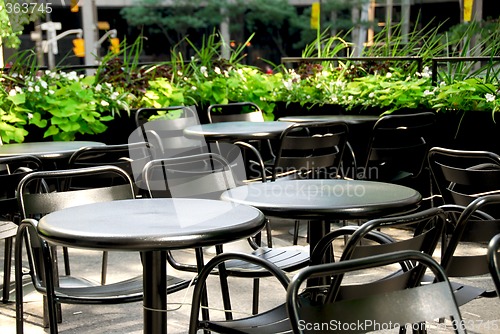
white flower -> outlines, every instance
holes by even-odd
[[[109,106],[109,103],[107,101],[103,100],[101,102],[102,107],[103,105],[104,107]]]
[[[319,82],[315,87],[318,89],[322,88],[321,87],[321,85]]]
[[[113,92],[110,96],[110,97],[112,100],[116,100],[118,98],[119,94],[118,92]]]
[[[34,90],[32,86],[29,86],[28,89],[29,92],[33,92]]]
[[[368,97],[370,98],[374,98],[375,96],[374,92],[371,92]]]
[[[283,81],[283,84],[287,90],[292,90],[293,86],[292,88],[292,80],[286,80],[288,81]]]
[[[205,74],[207,71],[207,67],[205,66],[201,66],[200,68],[200,72],[203,74]]]
[[[23,92],[21,88],[18,86],[15,87],[16,92],[21,93]]]
[[[197,87],[196,86],[192,86],[191,89],[191,90],[196,91],[197,89]]]
[[[391,78],[392,77],[392,73],[390,72],[389,71],[386,75],[386,78]]]
[[[48,92],[48,94],[54,94],[54,90],[49,89]]]
[[[434,91],[425,90],[423,93],[424,96],[434,95]]]
[[[15,96],[17,93],[15,89],[13,89],[9,91],[9,96]]]
[[[181,77],[182,77],[183,73],[181,71],[177,71],[177,75]]]
[[[487,93],[486,92],[485,97],[486,101],[489,102],[494,102],[496,98],[493,94]]]
[[[98,92],[99,92],[103,89],[102,88],[101,84],[97,84],[95,87],[95,91]]]
[[[45,89],[47,89],[48,85],[46,81],[42,80],[39,81],[41,86]]]
[[[28,113],[27,117],[28,115],[28,119],[32,119],[34,117],[32,113]]]
[[[215,67],[214,70],[215,73],[220,75],[221,73],[221,71],[219,67]]]
[[[35,86],[35,90],[36,92],[40,92],[40,87],[39,86]]]

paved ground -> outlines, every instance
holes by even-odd
[[[59,327],[60,333],[93,333],[142,333],[142,302],[126,304],[99,306],[63,305],[63,320]],[[462,314],[468,326],[469,333],[500,333],[500,299],[487,299],[483,298],[472,302],[461,308]],[[168,333],[178,334],[187,333],[192,289],[188,289],[174,294],[169,295]],[[109,261],[109,271],[108,280],[116,280],[142,273],[138,255],[134,253],[111,253]],[[41,297],[35,292],[27,293],[25,300],[25,333],[45,333],[49,331],[42,328],[42,308]],[[95,280],[99,280],[99,268],[101,253],[79,250],[71,252],[73,261],[71,262],[73,271],[83,273],[88,277]],[[251,302],[251,280],[232,278],[230,283],[233,293],[233,308],[242,314],[249,314]],[[264,278],[261,287],[261,309],[267,309],[284,301],[284,290],[273,278]],[[0,333],[15,333],[15,310],[14,303],[0,305]],[[280,222],[273,225],[275,241],[279,245],[290,245],[291,237],[287,231],[291,225]],[[211,304],[217,300],[218,286],[217,278],[212,276],[209,287]],[[475,278],[473,283],[490,287],[492,283],[489,277]],[[245,243],[236,243],[225,248],[231,250],[240,250],[247,247]],[[192,252],[182,251],[178,255],[187,260],[192,260]],[[436,329],[431,327],[430,333],[452,333],[451,329]],[[474,244],[467,252],[479,251],[480,246]],[[169,273],[189,278],[191,274],[170,272]],[[207,256],[212,255],[212,249],[206,249]],[[300,238],[301,245],[305,245],[305,238]],[[394,231],[398,233],[408,233],[405,231]],[[435,255],[439,257],[439,250]],[[217,304],[212,305],[217,308]]]

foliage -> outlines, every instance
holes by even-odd
[[[40,4],[35,0],[31,0],[23,1],[22,4],[27,7],[10,7],[13,6],[21,6],[20,2],[13,0],[0,0],[0,42],[3,46],[11,48],[18,48],[21,42],[19,38],[22,32],[24,26],[40,18],[45,16],[44,4]],[[25,8],[30,10],[21,10]]]
[[[4,85],[1,93],[4,97],[1,106],[2,119],[11,126],[1,132],[2,140],[7,142],[12,141],[22,142],[28,133],[23,127],[27,124],[44,130],[43,138],[51,137],[55,140],[74,140],[76,133],[87,134],[95,134],[104,132],[107,128],[104,123],[113,119],[120,111],[128,110],[128,106],[125,102],[125,94],[116,91],[114,86],[108,83],[101,84],[96,82],[94,76],[79,75],[75,72],[45,71],[35,71],[27,75],[20,74],[12,70],[8,73],[3,75]]]

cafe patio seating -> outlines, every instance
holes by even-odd
[[[197,155],[166,159],[156,159],[146,165],[142,174],[151,197],[171,197],[175,198],[184,197],[219,199],[222,192],[236,186],[246,175],[244,169],[232,166],[241,166],[242,161],[241,155],[229,161],[218,153],[206,153]],[[309,260],[308,252],[289,247],[261,247],[260,233],[248,240],[250,246],[248,251],[257,256],[273,262],[283,270],[288,272],[296,270],[307,265]],[[259,289],[259,278],[268,276],[269,273],[257,267],[243,261],[234,261],[226,264],[225,268],[217,272],[225,281],[225,275],[229,276],[254,278],[253,312],[257,313],[258,309]],[[170,251],[167,261],[176,269],[183,271],[198,272],[198,266],[178,262]],[[226,310],[230,309],[229,294],[225,303]],[[223,245],[215,247],[218,253],[223,252]],[[233,144],[229,146],[238,149]],[[203,166],[211,167],[203,169]]]
[[[139,142],[144,141],[150,143],[154,149],[153,157],[157,158],[168,157],[173,157],[177,155],[185,155],[190,151],[192,154],[206,152],[204,141],[186,138],[183,134],[183,130],[187,127],[200,124],[195,106],[171,106],[160,108],[141,108],[136,111],[135,116],[135,120],[137,128],[136,133],[129,137],[129,142]]]
[[[477,286],[473,279],[482,275],[490,275],[489,260],[487,256],[488,251],[485,245],[494,237],[500,233],[500,220],[489,215],[486,210],[490,207],[494,207],[500,205],[500,194],[493,194],[480,197],[474,200],[466,207],[455,205],[445,205],[441,206],[447,213],[449,224],[445,230],[446,234],[446,240],[443,249],[441,263],[452,283],[455,293],[458,305],[463,305],[476,298],[481,297],[491,298],[499,296],[494,289],[488,289],[482,286]],[[476,251],[472,254],[468,253],[467,246],[470,242],[478,246]],[[461,278],[460,282],[456,282],[453,278]]]
[[[488,245],[488,249],[487,253],[489,269],[496,288],[497,294],[500,298],[500,257],[499,253],[500,249],[500,234],[495,235],[490,241]]]
[[[435,115],[432,111],[419,113],[391,114],[380,117],[373,127],[369,139],[366,157],[365,161],[357,164],[361,169],[357,177],[361,179],[372,180],[400,184],[419,189],[425,198],[431,196],[433,192],[430,173],[427,166],[427,154],[432,145],[435,126]]]
[[[4,262],[2,292],[2,302],[7,303],[9,300],[12,257],[13,240],[17,232],[17,229],[20,222],[20,214],[16,196],[16,192],[19,181],[28,173],[42,169],[42,163],[37,157],[20,155],[11,157],[0,158],[0,165],[2,170],[0,172],[0,239],[3,239],[5,243],[4,248]]]
[[[434,147],[429,150],[428,157],[429,165],[436,185],[444,203],[445,204],[455,204],[465,206],[469,205],[473,200],[483,195],[494,193],[500,193],[500,156],[493,152],[483,151],[458,150],[439,147]]]
[[[418,212],[394,217],[371,220],[360,226],[345,226],[326,235],[316,246],[311,255],[311,264],[307,268],[299,270],[298,277],[327,268],[322,278],[315,276],[308,281],[308,288],[301,293],[301,305],[317,306],[318,310],[334,308],[336,303],[350,304],[367,298],[373,302],[378,294],[400,295],[415,288],[419,289],[426,267],[413,262],[419,258],[410,258],[395,261],[398,265],[355,284],[344,284],[346,279],[340,272],[333,276],[327,271],[338,266],[345,268],[351,260],[368,268],[372,262],[375,267],[377,261],[383,259],[395,259],[397,252],[408,252],[430,257],[434,250],[441,235],[445,218],[444,211],[436,207]],[[292,310],[290,289],[296,294],[296,288],[288,287],[288,309],[284,304],[250,317],[231,320],[199,320],[200,298],[204,283],[213,268],[221,263],[232,261],[231,255],[225,257],[214,258],[212,263],[206,265],[198,277],[193,295],[190,333],[195,333],[199,328],[220,333],[292,333],[292,326],[288,317]],[[346,234],[351,236],[338,263],[324,262],[331,260],[331,256],[324,256],[331,254],[330,247],[335,239]],[[406,239],[396,240],[389,235],[377,230],[411,225],[417,225],[414,234]],[[404,318],[408,316],[418,309],[424,310],[419,302],[413,300],[404,303],[405,307],[399,307],[400,311],[405,311]],[[287,285],[278,269],[267,262],[265,266],[283,285]],[[432,318],[412,320],[416,322],[457,314],[441,314],[434,313]],[[451,291],[447,295],[449,306],[455,305]],[[358,313],[368,319],[374,309],[369,313]],[[441,273],[440,280],[447,281],[446,276]],[[450,289],[447,282],[444,287],[436,289]],[[359,312],[352,312],[346,320]],[[242,255],[232,255],[236,259]],[[327,317],[334,316],[328,312]],[[430,266],[439,267],[436,263]],[[428,259],[423,264],[429,264]],[[256,261],[256,265],[263,263]],[[389,315],[394,310],[390,309]]]
[[[39,172],[30,173],[21,180],[18,189],[18,199],[23,219],[16,237],[15,250],[16,285],[16,320],[18,333],[22,333],[23,323],[23,275],[30,275],[34,288],[46,297],[48,315],[44,316],[44,325],[49,325],[51,333],[57,333],[57,322],[61,320],[57,310],[59,304],[63,303],[78,304],[113,304],[138,301],[142,300],[143,296],[142,276],[134,277],[110,284],[103,285],[83,277],[63,275],[58,275],[57,262],[49,244],[39,237],[37,229],[37,219],[46,214],[65,208],[92,203],[135,198],[134,185],[128,174],[117,166],[99,166],[75,169]],[[123,179],[122,184],[78,190],[45,192],[43,188],[38,192],[30,192],[26,191],[30,184],[43,184],[48,180],[85,178],[100,175],[110,174],[114,177]],[[188,286],[190,282],[178,279],[168,280],[169,286],[167,293],[177,291]],[[23,269],[23,244],[26,249],[29,269],[26,273]],[[69,225],[72,217],[68,217]],[[138,255],[138,264],[140,259]]]
[[[348,133],[348,127],[346,123],[342,122],[334,122],[323,121],[319,122],[311,122],[297,123],[284,130],[280,136],[276,152],[276,156],[271,164],[270,177],[272,181],[278,181],[282,178],[342,178],[343,174],[341,170],[343,154],[346,146]],[[295,246],[298,242],[299,228],[300,221],[295,219],[295,224],[293,232],[293,243]]]

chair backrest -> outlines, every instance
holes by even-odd
[[[264,120],[263,114],[261,110],[255,103],[249,102],[239,102],[235,103],[221,104],[216,104],[210,105],[207,109],[209,123],[227,122],[230,121],[242,121],[263,122]]]
[[[144,165],[149,161],[153,159],[152,154],[153,149],[149,143],[143,142],[137,142],[137,143],[84,147],[78,150],[72,154],[68,161],[68,168],[80,168],[107,165],[117,166],[127,172],[131,178],[137,180]],[[89,183],[89,180],[84,180],[85,184],[78,185],[83,188],[93,187],[100,182],[104,182],[105,185],[113,185],[113,178],[108,177],[111,175],[96,175],[95,182]],[[117,182],[123,183],[120,176]],[[77,186],[75,182],[71,185],[74,187]]]
[[[192,151],[194,154],[208,151],[205,148],[205,142],[200,140],[186,138],[182,131],[187,127],[200,124],[195,106],[172,106],[174,107],[156,108],[142,108],[137,110],[136,115],[136,121],[137,129],[135,135],[129,137],[129,142],[144,141],[150,143],[155,149],[155,157],[159,158],[166,157],[174,157],[178,154],[183,154],[187,151]]]
[[[21,179],[26,175],[34,171],[39,171],[43,169],[43,165],[41,160],[34,156],[24,156],[20,156],[4,157],[0,159],[0,165],[2,169],[0,173],[0,215],[5,217],[11,220],[18,221],[19,217],[19,208],[17,202],[16,193],[17,187]]]
[[[489,267],[492,278],[496,288],[497,294],[500,298],[500,234],[495,235],[490,241],[488,245],[488,249],[487,254]]]
[[[474,199],[492,192],[496,192],[500,193],[500,156],[492,152],[484,151],[477,151],[457,150],[438,147],[434,147],[429,150],[428,157],[429,165],[437,188],[442,197],[445,204],[454,204],[466,206],[471,203]]]
[[[200,198],[219,199],[222,192],[236,186],[238,181],[241,176],[237,176],[237,166],[236,170],[232,168],[232,163],[222,156],[216,153],[203,153],[201,154],[175,158],[160,159],[156,159],[148,163],[144,168],[142,177],[145,182],[150,197],[193,197]]]
[[[417,177],[421,172],[426,162],[427,154],[432,144],[433,130],[435,126],[435,114],[432,112],[422,112],[422,113],[390,115],[381,116],[373,127],[368,146],[367,154],[367,158],[361,173],[361,178],[366,179],[385,181],[395,181],[410,177]]]
[[[275,180],[280,174],[297,173],[303,177],[310,177],[314,178],[323,177],[334,177],[339,176],[340,166],[348,135],[348,126],[342,122],[308,122],[304,123],[297,123],[289,127],[283,131],[280,137],[273,169],[272,180]]]
[[[74,169],[32,172],[26,175],[19,183],[17,190],[17,196],[22,218],[38,218],[51,212],[78,205],[124,199],[131,199],[135,198],[135,193],[134,184],[127,172],[116,166],[96,166]],[[48,191],[43,185],[47,182],[56,183],[63,182],[70,178],[73,179],[87,179],[94,180],[96,175],[106,175],[114,180],[115,185],[75,190],[71,189],[66,191],[59,189],[56,191]],[[38,185],[38,192],[28,191],[32,185]],[[122,184],[116,185],[116,182],[118,178],[122,178]]]
[[[336,239],[350,234],[339,261],[361,258],[403,250],[413,250],[432,255],[442,235],[446,217],[445,212],[439,208],[431,208],[414,213],[397,216],[371,220],[358,227],[352,227],[348,226],[337,229],[329,233],[319,241],[311,255],[311,263],[315,265],[323,262],[325,254],[331,254],[332,244]],[[328,300],[353,298],[370,294],[376,291],[389,291],[419,285],[424,273],[423,268],[415,266],[410,263],[402,263],[401,266],[403,271],[381,279],[377,277],[361,286],[340,286],[341,277],[334,278],[326,294]],[[383,233],[392,229],[401,230],[412,228],[413,234],[393,236],[389,233]]]
[[[426,329],[426,321],[433,322],[437,327],[436,319],[448,318],[456,324],[462,324],[461,315],[448,280],[443,270],[435,260],[429,255],[415,251],[399,251],[368,257],[312,266],[300,270],[293,278],[287,290],[287,309],[294,333],[339,333],[345,331],[351,333],[363,333],[407,326],[420,332]],[[344,277],[346,273],[359,273],[363,270],[377,268],[403,262],[414,262],[432,272],[436,279],[432,284],[422,285],[406,289],[396,289],[392,291],[375,290],[370,295],[360,295],[353,299],[336,300],[329,303],[311,302],[301,294],[301,289],[304,283],[312,277],[322,276],[335,277],[340,276]],[[465,329],[461,326],[453,326],[456,333],[466,333]]]
[[[446,205],[441,207],[447,211],[448,220],[452,226],[446,230],[448,234],[447,244],[443,252],[441,264],[449,277],[471,277],[475,276],[488,275],[489,271],[486,245],[495,235],[500,234],[500,219],[494,218],[485,212],[488,207],[500,205],[500,194],[481,196],[472,202],[466,207],[452,206]],[[472,242],[476,245],[474,252],[471,252],[467,246]],[[487,291],[485,296],[490,296],[495,295],[495,291]],[[468,296],[464,296],[464,301],[458,301],[460,305],[468,301]]]

